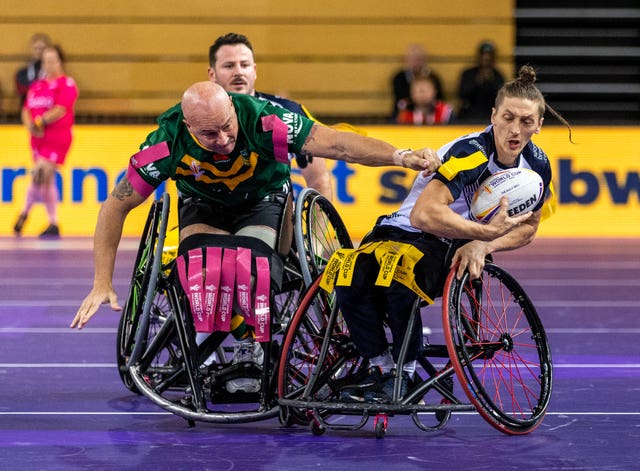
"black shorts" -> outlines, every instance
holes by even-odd
[[[230,208],[216,205],[202,199],[190,197],[180,199],[179,206],[179,225],[181,229],[193,224],[205,224],[234,234],[246,226],[268,226],[277,232],[280,226],[285,203],[287,198],[287,192],[269,194],[253,206],[234,207]]]

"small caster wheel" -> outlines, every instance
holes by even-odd
[[[442,423],[448,420],[450,415],[450,412],[448,411],[443,411],[439,410],[441,411],[436,411],[435,414],[436,420],[441,423]]]
[[[285,406],[280,406],[278,418],[281,425],[285,427],[291,427],[294,423],[294,421],[290,410],[289,407]]]
[[[326,428],[324,427],[316,421],[312,420],[310,424],[310,428],[313,435],[316,436],[320,436],[324,434],[326,430]]]
[[[375,416],[374,421],[374,430],[376,438],[382,438],[385,436],[388,424],[388,416],[385,414],[380,414]]]
[[[435,413],[436,420],[441,424],[447,423],[451,415],[451,411],[449,410],[437,410]],[[445,398],[446,399],[442,399],[440,403],[444,405],[445,404],[451,404],[451,401]]]

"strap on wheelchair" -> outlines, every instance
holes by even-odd
[[[333,291],[334,286],[350,286],[353,276],[357,257],[362,254],[374,254],[380,266],[375,285],[388,287],[393,280],[405,285],[428,303],[432,304],[433,300],[421,290],[415,280],[414,267],[423,256],[423,252],[411,244],[387,240],[366,243],[357,249],[343,248],[336,251],[329,259],[319,285],[328,292]]]
[[[257,340],[268,341],[270,334],[270,305],[271,283],[279,288],[282,280],[283,266],[282,260],[265,242],[252,237],[203,234],[198,234],[185,239],[180,245],[176,262],[177,276],[189,301],[197,332],[229,331],[235,294],[242,314],[248,324],[254,326]],[[256,277],[255,304],[251,299],[251,278],[252,274]]]

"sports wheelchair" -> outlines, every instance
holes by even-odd
[[[313,434],[320,435],[328,429],[341,430],[357,430],[365,425],[370,417],[374,416],[374,432],[379,439],[385,435],[390,415],[408,415],[422,431],[435,431],[445,427],[453,411],[476,411],[494,427],[504,433],[513,435],[531,432],[541,423],[549,403],[552,387],[552,360],[546,334],[533,304],[521,286],[503,269],[493,263],[487,262],[479,279],[470,281],[468,272],[459,280],[452,269],[445,282],[442,299],[442,336],[433,343],[426,337],[419,356],[417,370],[405,397],[400,397],[400,375],[395,379],[393,396],[388,404],[340,401],[341,386],[356,383],[368,368],[368,362],[361,357],[350,338],[349,330],[335,300],[335,292],[328,292],[320,287],[321,276],[317,277],[302,299],[290,323],[282,346],[279,367],[278,387],[281,420],[288,425],[309,425]],[[397,364],[404,364],[409,339],[424,306],[419,297],[414,306]]]
[[[167,230],[170,201],[168,193],[152,203],[136,257],[128,296],[120,318],[117,336],[117,365],[122,382],[132,392],[144,395],[157,405],[185,419],[193,426],[196,421],[215,423],[243,423],[276,417],[279,410],[276,391],[277,365],[284,331],[297,307],[302,292],[321,273],[328,258],[337,248],[353,246],[347,230],[332,204],[315,190],[305,188],[296,199],[295,205],[288,199],[279,238],[289,249],[270,253],[271,273],[280,272],[277,280],[271,275],[269,340],[260,343],[264,353],[263,367],[232,362],[232,339],[228,331],[215,331],[199,344],[196,340],[196,329],[187,296],[178,281],[177,267],[178,247],[167,243]],[[260,380],[259,392],[227,392],[225,382],[238,377],[252,377]]]

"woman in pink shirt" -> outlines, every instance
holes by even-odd
[[[32,177],[27,193],[25,205],[14,227],[15,234],[20,235],[31,208],[35,202],[44,202],[49,220],[49,225],[40,237],[59,237],[59,231],[57,217],[57,206],[59,195],[55,177],[58,166],[63,164],[72,142],[72,127],[74,123],[74,106],[78,96],[78,90],[74,80],[66,75],[63,67],[64,56],[59,46],[52,46],[45,49],[42,56],[42,68],[44,72],[44,78],[35,82],[30,86],[21,115],[23,124],[28,128],[31,136],[31,146],[34,162]]]

